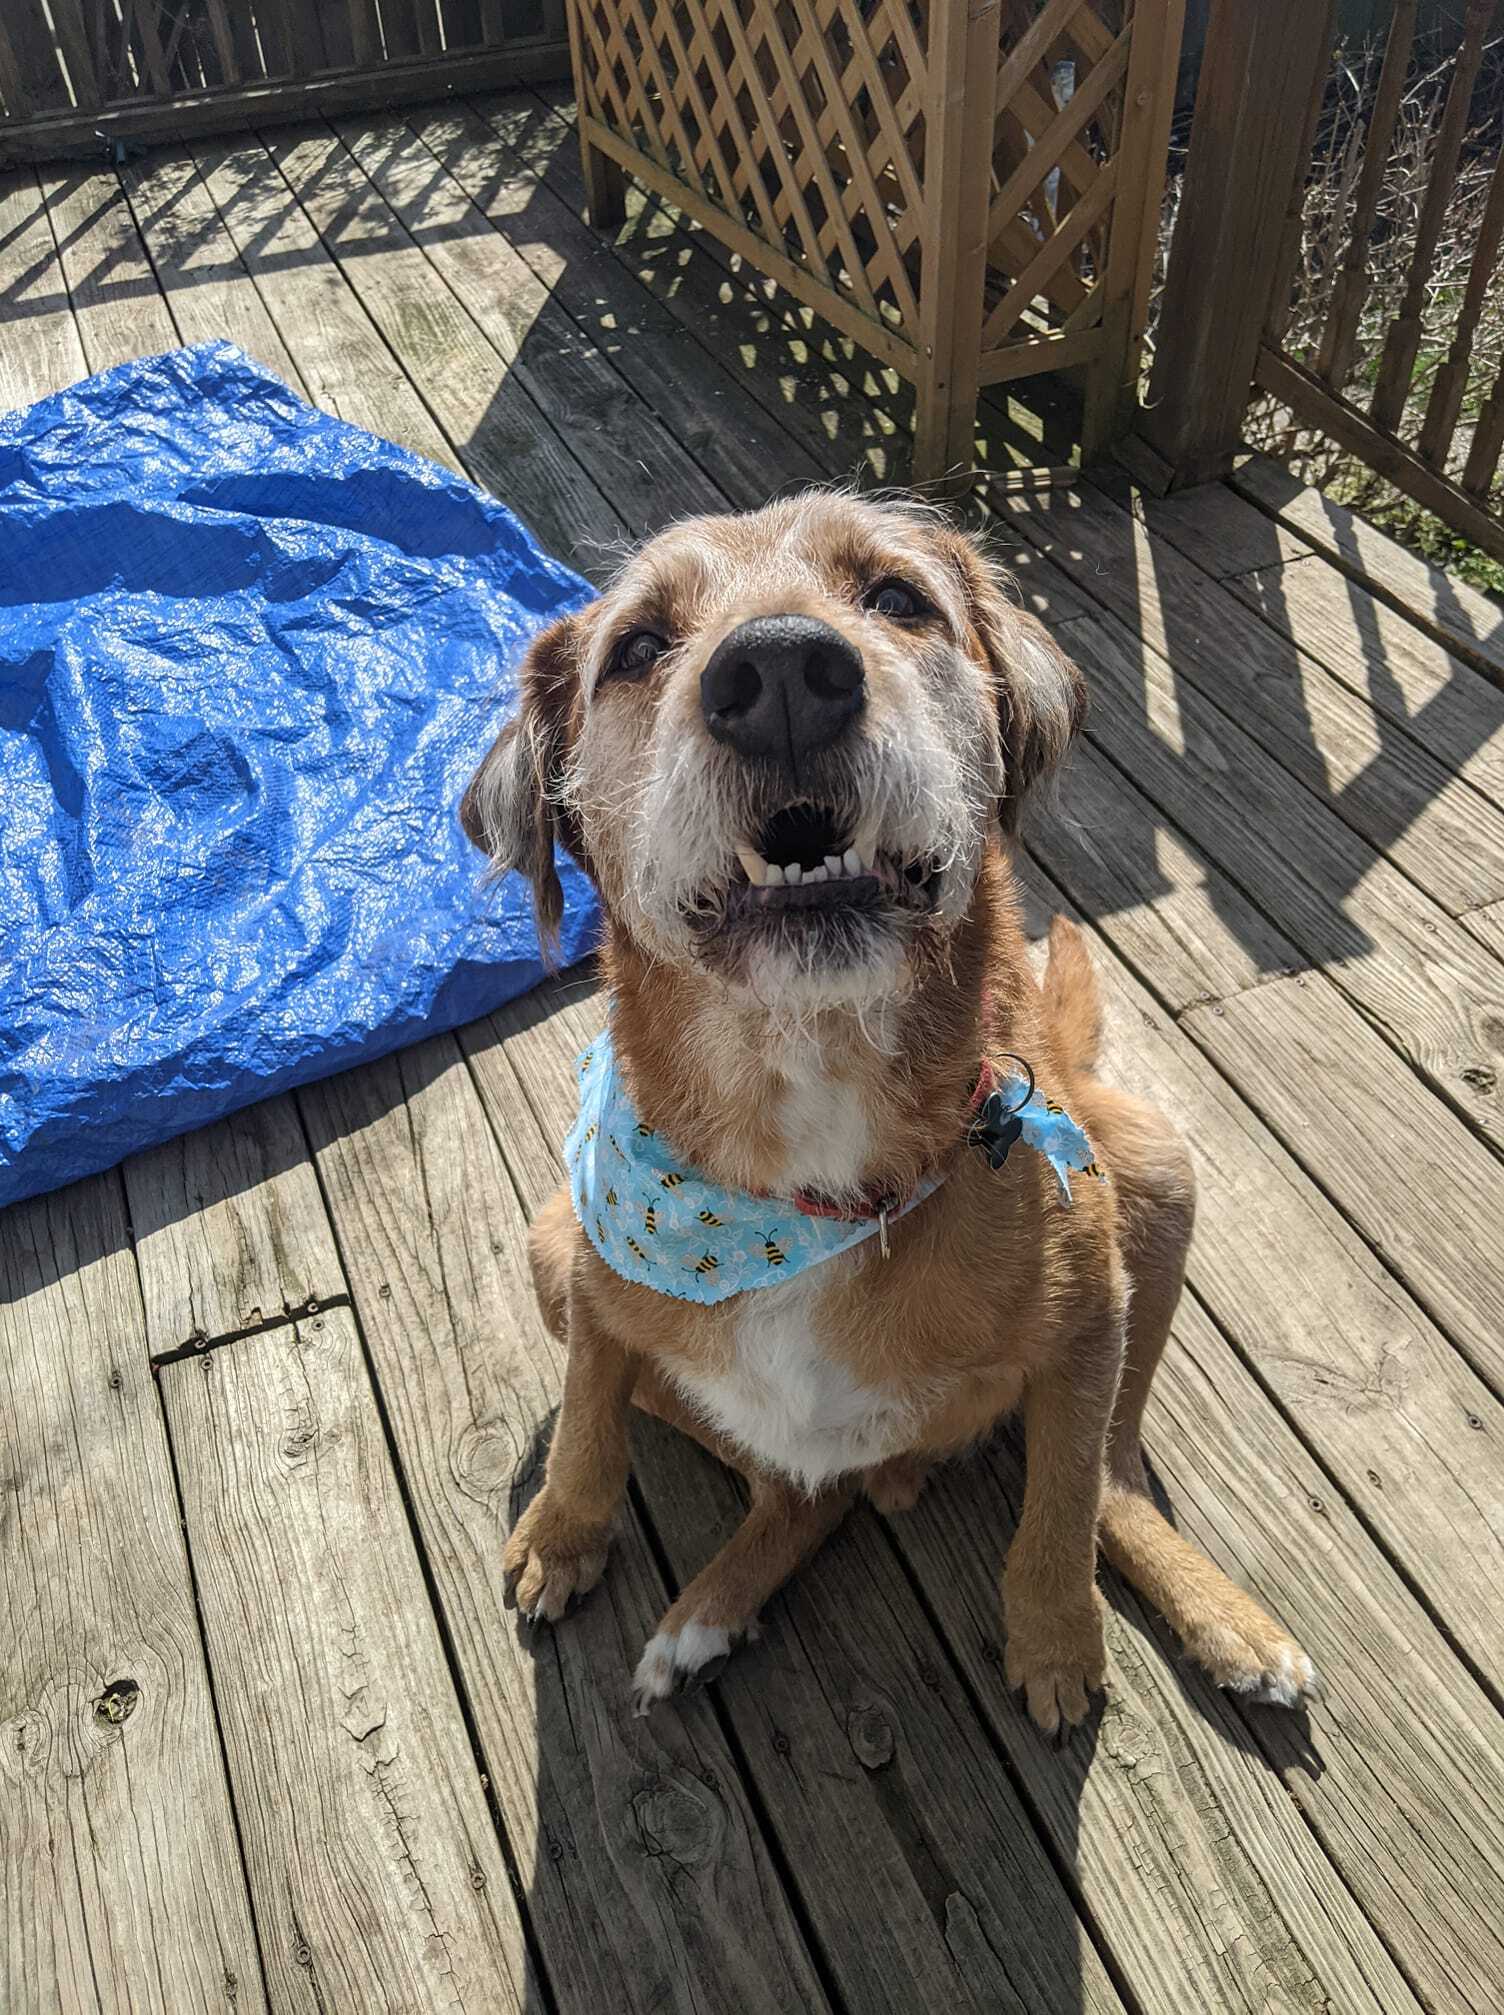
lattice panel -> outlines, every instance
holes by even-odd
[[[584,109],[678,180],[695,185],[738,223],[894,334],[917,342],[925,247],[917,222],[925,213],[925,141],[930,92],[928,62],[929,2],[821,0],[779,5],[753,0],[576,0],[584,58],[579,82]]]
[[[1090,0],[1053,0],[1038,11],[1026,0],[1010,0],[994,96],[994,154],[987,232],[989,250],[988,309],[982,336],[983,351],[993,349],[1016,331],[1027,315],[1036,326],[1088,327],[1100,319],[1110,222],[1117,189],[1124,89],[1133,36],[1132,20],[1112,31]]]
[[[1147,289],[1146,203],[1158,207],[1183,0],[870,0],[571,0],[571,27],[587,179],[604,222],[620,207],[610,194],[617,170],[633,173],[920,385],[921,461],[932,463],[960,444],[952,418],[982,383],[1059,363],[1089,365],[1115,347],[1097,417],[1128,382]]]

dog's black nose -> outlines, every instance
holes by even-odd
[[[796,775],[803,760],[830,745],[864,704],[864,674],[861,656],[832,626],[808,616],[785,614],[753,618],[732,630],[715,650],[701,677],[702,711],[711,734],[745,756],[774,761]]]

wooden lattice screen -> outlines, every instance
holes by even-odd
[[[564,74],[568,62],[562,0],[0,0],[0,162],[99,150],[99,138],[186,136],[277,117],[409,100],[459,88],[479,89]]]
[[[916,477],[972,464],[977,387],[1057,367],[1084,367],[1088,450],[1111,433],[1132,383],[1146,310],[1184,0],[576,0],[573,0],[570,24],[586,179],[596,223],[620,219],[623,170],[674,204],[917,386]]]

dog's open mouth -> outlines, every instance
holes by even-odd
[[[883,850],[829,807],[805,801],[784,807],[765,822],[754,837],[737,843],[738,866],[720,900],[703,905],[695,915],[700,928],[715,931],[777,918],[806,919],[813,927],[822,919],[855,913],[899,910],[922,915],[935,906],[940,876],[934,861],[904,860]]]

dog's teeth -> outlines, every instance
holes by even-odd
[[[786,885],[800,885],[803,873],[800,863],[793,862],[786,865],[783,872],[783,878]]]
[[[828,878],[828,870],[824,864],[804,872],[803,879],[806,883],[824,883]]]
[[[837,855],[825,856],[824,864],[830,879],[841,878],[845,871],[842,858]]]
[[[845,853],[843,859],[845,871],[852,876],[859,876],[865,873],[865,866],[861,855],[853,848],[848,848]]]
[[[757,852],[749,847],[738,844],[735,850],[749,881],[754,887],[763,885],[768,878],[768,865]]]
[[[782,887],[785,882],[785,874],[783,868],[775,864],[765,864],[764,885],[770,887]]]

